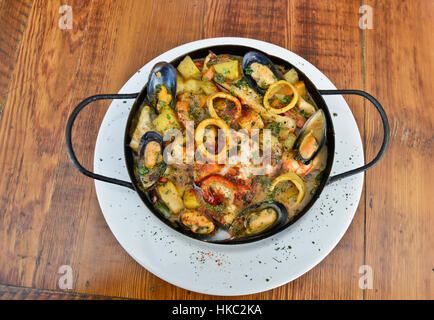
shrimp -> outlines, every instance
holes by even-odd
[[[299,160],[295,160],[295,153],[293,152],[285,152],[282,156],[282,165],[285,170],[293,172],[299,175],[303,176],[309,173],[313,168],[313,162],[315,161],[312,161],[307,165],[302,164]]]
[[[209,79],[209,81],[213,79],[215,75],[215,70],[213,66],[212,66],[203,74],[202,79],[204,81],[208,81]]]
[[[224,167],[225,166],[221,164],[211,163],[206,163],[202,164],[195,162],[194,165],[194,170],[193,172],[194,176],[194,180],[197,184],[209,176],[220,172]]]
[[[207,178],[201,182],[202,193],[204,200],[212,205],[217,205],[223,202],[228,205],[233,203],[235,199],[239,199],[243,196],[250,192],[250,188],[246,185],[234,182],[223,176],[219,175],[212,175]]]
[[[178,101],[177,104],[177,114],[180,121],[184,126],[185,127],[187,127],[187,121],[191,121],[189,117],[189,113],[188,108],[189,105],[188,102],[184,101]]]
[[[210,217],[224,225],[228,226],[235,220],[237,208],[234,202],[237,200],[241,199],[249,193],[251,193],[251,189],[247,186],[243,184],[236,183],[221,175],[212,175],[205,179],[201,184],[203,199],[212,206],[206,208],[207,213]]]

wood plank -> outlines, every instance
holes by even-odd
[[[288,23],[289,1],[251,1],[247,0],[229,1],[208,0],[204,26],[204,38],[228,36],[252,38],[267,41],[284,47],[288,47],[290,23]]]
[[[4,0],[0,2],[0,26],[2,26],[0,34],[0,43],[2,44],[0,48],[0,120],[7,98],[7,93],[10,89],[11,80],[17,61],[17,57],[26,26],[33,0],[24,0],[21,2],[8,1]]]
[[[0,142],[0,169],[3,173],[0,188],[1,192],[0,203],[0,224],[3,228],[0,234],[0,283],[21,286],[40,286],[35,273],[41,265],[41,255],[52,248],[39,237],[47,227],[47,221],[53,189],[53,179],[58,161],[60,149],[63,144],[64,122],[70,106],[69,100],[76,74],[80,51],[90,6],[86,1],[47,1],[40,0],[35,3],[29,15],[29,23],[24,35],[18,57],[18,62],[11,84],[12,90],[9,95],[1,121]],[[62,30],[58,27],[59,7],[63,4],[71,4],[76,10],[74,17],[74,28],[70,30]],[[51,266],[56,275],[59,266]],[[69,246],[68,245],[63,248],[57,247],[60,252]],[[56,221],[60,229],[62,222]],[[51,244],[56,247],[56,239]],[[50,267],[43,272],[51,272]],[[63,233],[58,233],[60,239]]]
[[[434,299],[433,261],[434,225],[432,191],[431,183],[434,179],[434,168],[430,162],[433,158],[434,141],[433,130],[434,112],[431,104],[434,99],[434,85],[432,79],[434,72],[434,39],[432,35],[434,28],[434,1],[366,1],[373,9],[373,30],[366,30],[366,89],[379,99],[387,111],[391,127],[391,138],[389,148],[385,157],[378,165],[367,173],[366,189],[369,206],[367,210],[367,251],[366,264],[371,265],[373,270],[373,290],[366,290],[366,298],[371,299]],[[373,157],[381,144],[381,122],[374,109],[368,106],[366,116],[368,158]]]
[[[19,287],[9,286],[0,285],[0,300],[119,300],[119,298],[108,297],[92,295],[79,294],[46,290],[23,287]]]

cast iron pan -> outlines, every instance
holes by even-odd
[[[358,173],[363,172],[375,165],[385,153],[389,139],[389,125],[385,111],[377,100],[366,92],[358,90],[318,90],[308,77],[299,69],[280,58],[266,54],[275,64],[282,65],[286,68],[295,68],[301,80],[305,82],[306,87],[317,107],[324,111],[327,123],[327,163],[323,173],[323,179],[313,197],[300,213],[285,225],[251,237],[229,240],[218,240],[214,241],[206,240],[209,242],[223,244],[236,244],[257,241],[267,238],[287,228],[294,223],[308,211],[319,197],[326,185]],[[152,204],[147,195],[139,186],[139,182],[136,178],[134,172],[133,152],[128,146],[130,139],[130,127],[134,116],[145,100],[147,87],[146,83],[141,92],[129,94],[106,94],[91,96],[82,101],[72,112],[68,120],[66,131],[66,150],[74,166],[82,173],[91,178],[129,188],[136,191],[149,210],[164,223],[178,231],[190,237],[195,237],[191,233],[187,233],[180,227],[166,219]],[[79,112],[92,102],[106,99],[136,99],[129,115],[124,135],[124,152],[126,164],[131,182],[124,181],[96,174],[85,169],[78,160],[74,152],[71,139],[71,133],[74,122]],[[335,142],[334,131],[330,113],[322,95],[359,95],[369,100],[379,113],[383,124],[383,141],[379,152],[372,161],[360,167],[334,176],[330,176],[335,150]],[[224,53],[232,55],[242,56],[249,51],[258,49],[245,46],[231,45],[219,45],[200,49],[187,53],[170,62],[175,66],[188,54],[193,60],[205,57],[210,50],[218,55]]]

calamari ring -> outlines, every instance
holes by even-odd
[[[234,103],[236,108],[236,112],[235,116],[232,116],[229,121],[231,122],[235,122],[241,115],[242,108],[241,106],[241,102],[235,97],[228,93],[224,92],[218,92],[208,97],[207,102],[208,111],[212,118],[219,119],[221,119],[217,113],[214,108],[214,100],[217,98],[221,98],[229,100]]]
[[[202,155],[208,159],[214,160],[218,159],[221,155],[226,153],[228,149],[231,144],[231,140],[230,129],[226,122],[219,118],[210,118],[204,120],[200,122],[196,129],[195,134],[195,141],[197,148]],[[226,141],[224,148],[217,154],[211,155],[207,149],[204,145],[204,138],[205,130],[207,126],[216,126],[223,130],[225,135]]]
[[[266,92],[264,96],[263,105],[264,103],[265,108],[272,112],[272,113],[279,114],[283,113],[293,108],[296,104],[299,98],[299,94],[297,89],[290,83],[284,80],[280,80],[271,85]],[[284,86],[289,86],[293,92],[293,96],[290,102],[285,106],[281,108],[274,108],[270,105],[269,100],[276,88],[283,85]]]
[[[273,191],[277,184],[283,181],[290,181],[295,185],[299,192],[296,200],[295,205],[298,205],[303,199],[305,195],[305,184],[303,180],[295,173],[291,172],[287,172],[277,177],[272,183],[270,187],[270,191]]]

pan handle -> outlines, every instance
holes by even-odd
[[[76,118],[80,111],[86,107],[90,103],[95,101],[109,99],[135,99],[140,93],[134,93],[132,94],[106,94],[96,95],[89,97],[85,99],[77,105],[70,115],[67,123],[65,135],[66,143],[66,149],[69,156],[72,162],[77,169],[83,174],[91,178],[118,185],[129,188],[134,190],[133,183],[108,177],[93,173],[84,168],[80,163],[77,158],[74,152],[72,144],[71,134],[73,125]]]
[[[375,98],[369,94],[363,91],[357,90],[319,90],[320,95],[358,95],[363,97],[369,100],[375,107],[379,113],[382,121],[383,127],[383,141],[380,149],[378,153],[374,159],[370,162],[358,168],[330,177],[327,184],[333,183],[337,181],[355,174],[363,172],[374,166],[383,156],[385,152],[388,145],[390,135],[390,131],[388,119],[386,114],[383,108],[379,102]]]

